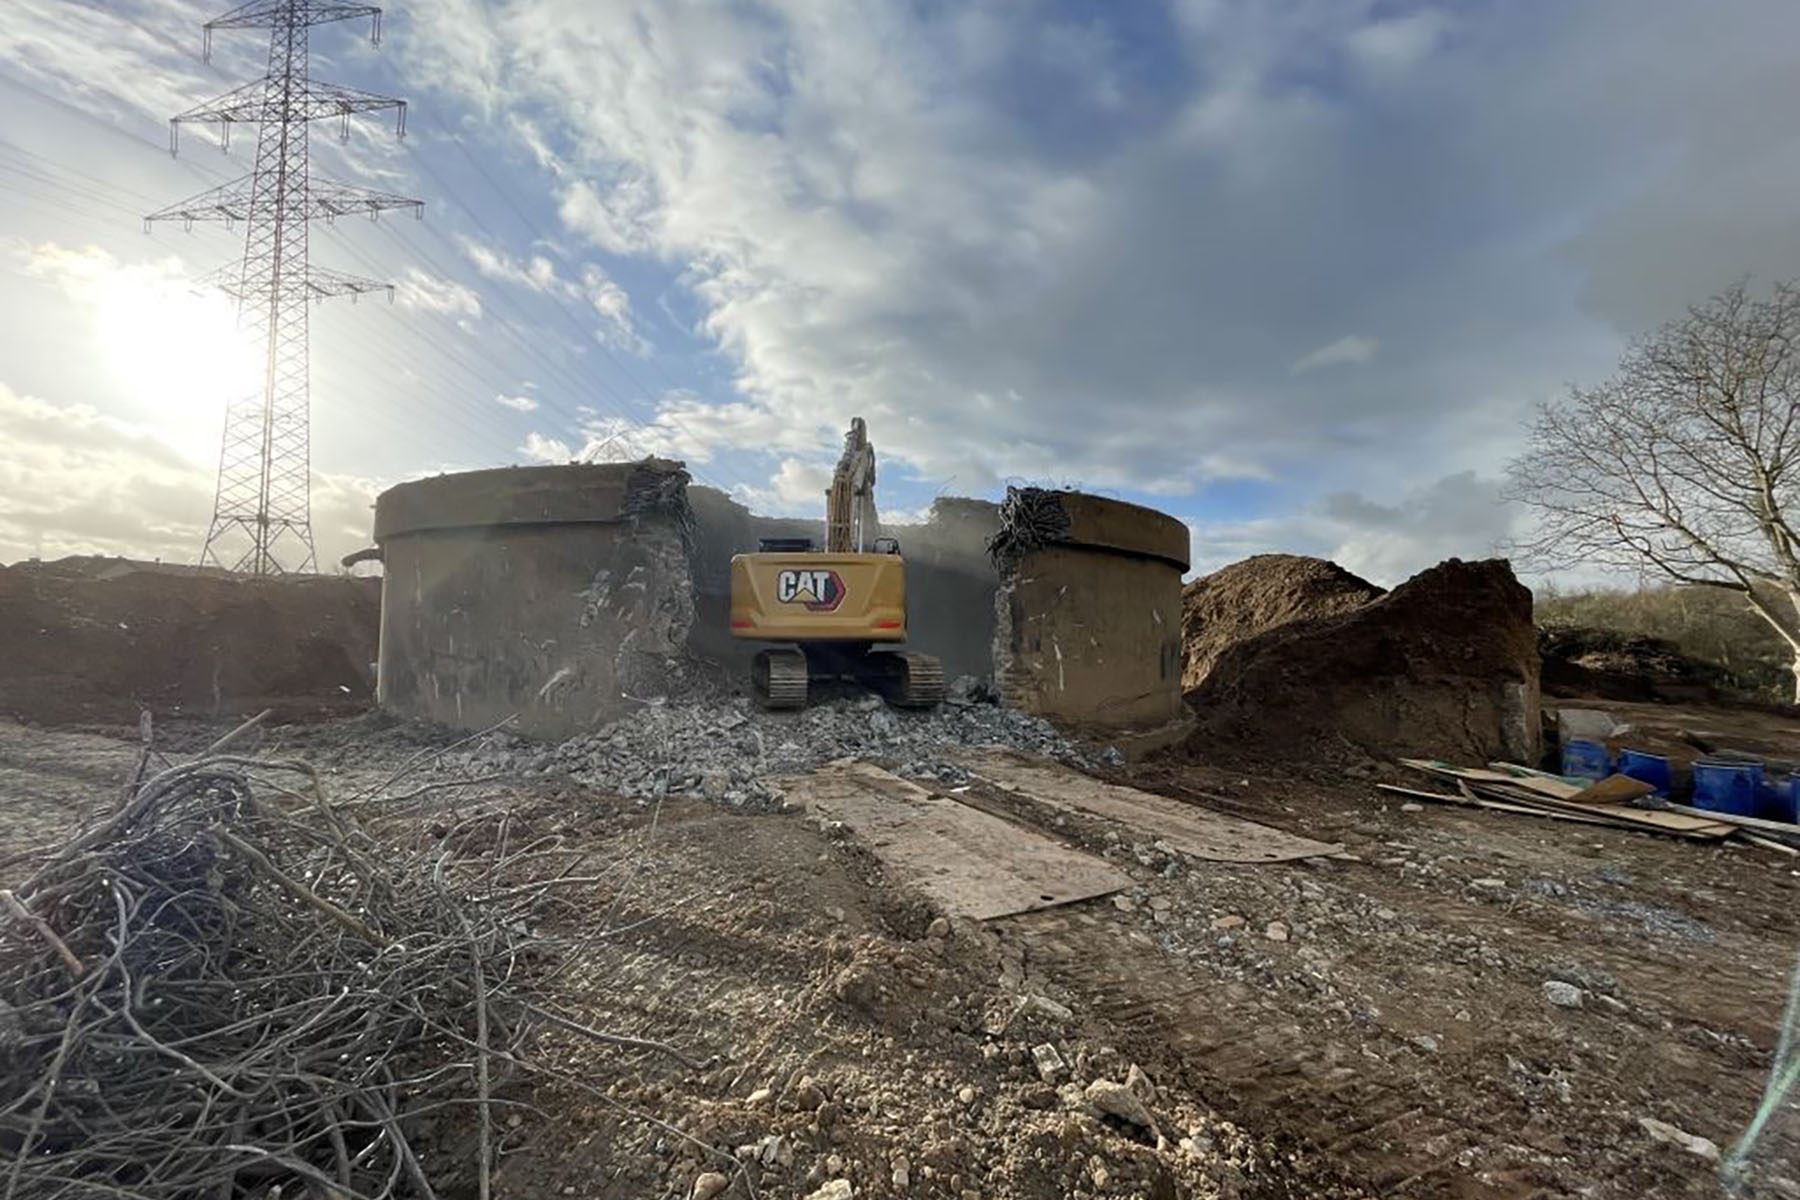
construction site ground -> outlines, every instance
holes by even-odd
[[[982,1197],[1632,1197],[1721,1195],[1714,1162],[1646,1131],[1644,1117],[1729,1146],[1759,1102],[1800,932],[1800,860],[1752,847],[1709,845],[1502,813],[1409,806],[1358,778],[1274,765],[1255,769],[1184,763],[1118,767],[1120,781],[1346,847],[1346,856],[1253,866],[1196,861],[1158,849],[1151,834],[1074,818],[1048,831],[1127,870],[1135,885],[1116,895],[983,923],[947,921],[891,881],[857,841],[794,812],[747,812],[699,799],[625,800],[551,773],[483,779],[419,796],[421,829],[435,807],[493,811],[495,837],[591,852],[553,918],[603,938],[604,952],[557,986],[595,1028],[666,1042],[702,1065],[552,1034],[541,1049],[587,1083],[548,1094],[510,1093],[496,1195],[532,1200],[691,1196],[704,1172],[720,1172],[732,1196],[848,1195]],[[0,722],[1,858],[61,836],[113,803],[140,753],[136,733],[54,731]],[[423,750],[444,755],[414,767],[417,784],[451,784],[465,768],[451,736],[365,718],[267,730],[258,754],[311,759],[340,800],[389,778]],[[1757,1150],[1745,1195],[1800,1196],[1800,1121],[1778,1113]],[[1084,1110],[1067,1085],[1131,1078],[1156,1127]],[[158,730],[168,753],[201,749],[220,728],[200,722]],[[472,1153],[462,1117],[445,1116],[435,1154],[449,1160]],[[1031,1055],[1047,1042],[1067,1067],[1046,1082]]]

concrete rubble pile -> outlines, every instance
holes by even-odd
[[[838,758],[853,756],[892,764],[900,775],[951,786],[967,782],[967,772],[945,760],[961,748],[995,746],[1048,756],[1076,765],[1090,765],[1084,754],[1043,719],[977,702],[950,703],[930,712],[894,711],[872,696],[834,700],[797,714],[768,714],[744,698],[707,702],[651,705],[626,718],[558,743],[541,743],[503,732],[488,735],[445,765],[479,774],[566,775],[585,785],[641,801],[665,795],[702,797],[752,812],[780,808],[782,801],[772,777],[805,771]]]

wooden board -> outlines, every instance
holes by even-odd
[[[843,822],[872,851],[897,883],[918,889],[947,914],[985,920],[1100,896],[1132,886],[1132,878],[1102,859],[1064,846],[1039,832],[1015,825],[925,789],[864,762],[839,762],[808,775],[788,777],[775,781],[788,799],[822,818]]]
[[[1655,789],[1652,784],[1619,774],[1613,774],[1590,785],[1567,798],[1572,803],[1607,805],[1625,804],[1653,793]]]
[[[1760,818],[1720,812],[1671,803],[1668,808],[1675,812],[1744,828],[1759,830],[1791,838],[1800,838],[1800,825]]]
[[[1396,794],[1415,797],[1459,807],[1488,809],[1505,812],[1530,815],[1558,820],[1623,828],[1629,827],[1622,823],[1610,820],[1602,815],[1587,815],[1561,812],[1482,798],[1478,796],[1449,795],[1388,784],[1376,784],[1378,789]]]
[[[1471,785],[1491,797],[1545,810],[1593,816],[1597,811],[1594,805],[1577,803],[1550,795],[1551,788],[1527,786],[1555,778],[1538,773],[1514,774],[1490,769],[1466,768],[1430,760],[1401,760],[1402,764],[1440,778],[1453,779],[1464,785]],[[1608,820],[1625,826],[1701,840],[1711,840],[1728,836],[1733,827],[1720,821],[1666,810],[1639,809],[1614,805],[1603,810]]]
[[[1342,853],[1342,845],[1313,840],[1248,820],[1218,813],[1197,805],[1100,781],[1047,759],[1032,759],[989,750],[960,756],[955,760],[982,782],[1054,808],[1120,822],[1142,831],[1147,840],[1163,840],[1180,852],[1203,860],[1242,863],[1277,862]]]

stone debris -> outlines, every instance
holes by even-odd
[[[711,1200],[722,1193],[729,1185],[728,1177],[716,1172],[706,1172],[697,1176],[694,1180],[691,1194],[692,1200]]]
[[[1718,1161],[1720,1154],[1720,1147],[1710,1139],[1690,1133],[1675,1126],[1650,1117],[1641,1117],[1638,1121],[1639,1126],[1656,1140],[1677,1146],[1691,1153],[1711,1161]]]
[[[805,1200],[852,1200],[855,1194],[853,1186],[849,1180],[840,1178],[831,1180],[807,1196]]]
[[[779,810],[783,802],[769,777],[804,772],[846,756],[892,764],[900,776],[953,788],[970,782],[968,772],[945,759],[957,750],[995,746],[1050,757],[1082,768],[1093,765],[1081,751],[1044,719],[986,704],[946,705],[924,712],[888,709],[873,695],[828,700],[798,713],[771,713],[756,707],[748,697],[648,705],[629,716],[559,743],[543,743],[505,732],[489,733],[463,752],[445,757],[444,769],[469,773],[567,777],[600,790],[645,802],[665,795],[704,798],[747,812]]]
[[[1584,1007],[1584,994],[1582,989],[1572,984],[1558,980],[1548,980],[1543,983],[1542,988],[1546,1000],[1552,1005],[1563,1008],[1577,1009]]]
[[[1030,1052],[1038,1074],[1045,1083],[1054,1083],[1066,1067],[1064,1060],[1054,1045],[1046,1042],[1033,1047]]]
[[[1127,1086],[1111,1080],[1099,1079],[1090,1083],[1082,1095],[1086,1102],[1102,1113],[1114,1116],[1142,1129],[1153,1132],[1156,1128],[1155,1121],[1144,1101]]]

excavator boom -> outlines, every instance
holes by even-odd
[[[826,493],[826,553],[863,553],[876,536],[878,527],[873,498],[876,475],[874,447],[868,440],[865,421],[859,417],[853,419],[844,441],[844,449],[834,473],[831,486]]]

